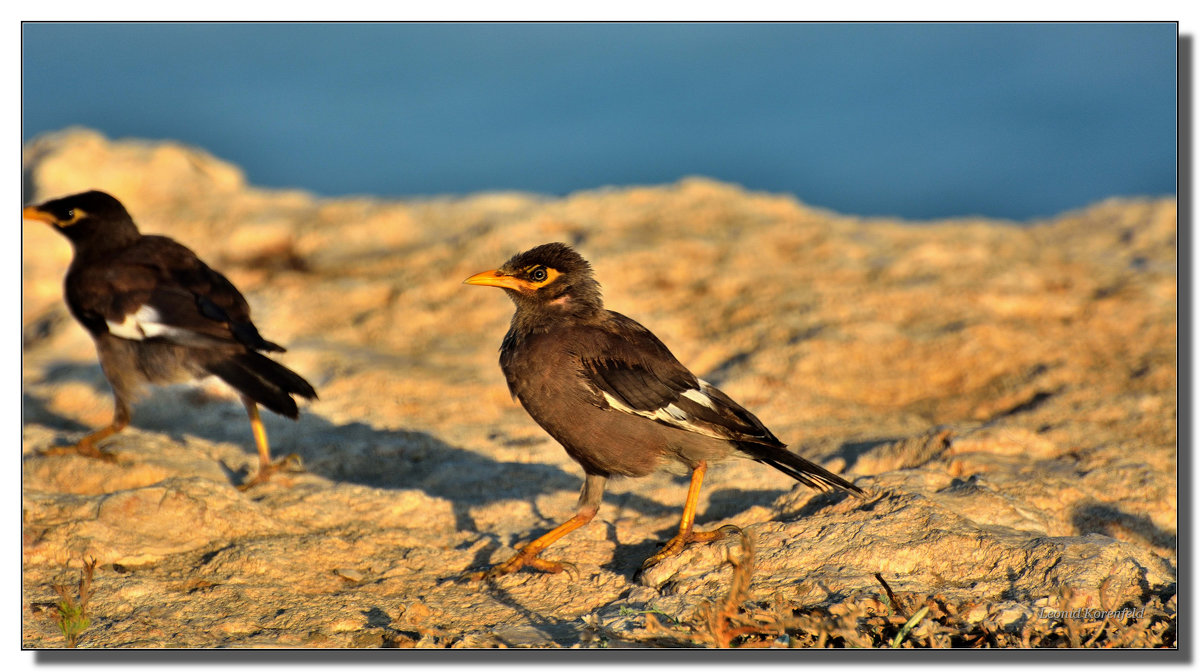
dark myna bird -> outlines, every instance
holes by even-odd
[[[241,488],[263,482],[295,456],[272,463],[265,431],[259,416],[257,404],[290,418],[299,418],[294,395],[315,400],[315,389],[299,375],[259,353],[284,352],[284,348],[263,338],[252,322],[248,303],[228,279],[205,264],[189,249],[167,237],[141,234],[125,208],[114,197],[99,191],[90,191],[23,208],[23,218],[47,222],[71,242],[74,254],[65,279],[65,299],[71,313],[93,337],[103,371],[116,397],[112,423],[84,437],[72,449],[82,455],[112,460],[112,454],[99,449],[96,444],[126,427],[131,420],[131,402],[146,383],[174,383],[215,375],[238,391],[247,410],[260,459],[259,473]]]
[[[513,558],[487,570],[466,575],[472,580],[500,576],[527,566],[550,572],[562,571],[564,564],[539,558],[539,553],[555,541],[590,521],[597,512],[607,479],[613,475],[642,477],[674,460],[693,470],[678,533],[658,552],[643,562],[643,569],[680,552],[687,543],[711,541],[723,533],[692,531],[700,487],[709,462],[736,455],[768,464],[808,486],[820,489],[840,488],[861,497],[864,491],[841,477],[789,451],[755,416],[683,366],[654,334],[630,318],[604,308],[600,288],[587,261],[564,243],[549,243],[514,256],[498,269],[473,275],[465,283],[503,288],[516,305],[515,315],[501,346],[500,363],[510,390],[536,422],[563,446],[587,474],[575,516],[520,549]]]

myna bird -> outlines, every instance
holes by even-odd
[[[487,570],[466,575],[471,580],[505,575],[526,566],[549,572],[562,572],[563,563],[541,559],[538,554],[555,541],[590,521],[597,512],[607,479],[613,475],[642,477],[674,461],[689,467],[692,474],[678,533],[659,551],[642,563],[644,569],[681,552],[686,544],[717,539],[723,532],[693,532],[692,527],[700,488],[708,463],[735,455],[768,464],[808,486],[820,489],[839,488],[862,497],[865,493],[856,485],[793,453],[754,416],[714,386],[692,375],[654,334],[630,318],[604,308],[600,288],[587,261],[566,244],[550,242],[514,256],[498,269],[472,275],[465,283],[503,288],[515,304],[515,315],[501,346],[500,363],[510,391],[537,423],[564,447],[586,473],[576,515],[520,549],[514,557]]]
[[[126,428],[131,419],[131,403],[146,383],[167,384],[216,375],[239,393],[247,411],[260,458],[258,474],[240,487],[244,489],[267,480],[295,456],[272,463],[267,438],[257,409],[258,404],[292,419],[299,418],[294,395],[315,400],[317,392],[301,376],[259,353],[285,351],[283,347],[264,339],[252,322],[247,301],[227,278],[204,263],[189,249],[167,237],[141,234],[125,208],[114,197],[99,191],[90,191],[23,208],[23,218],[46,222],[72,242],[73,257],[65,279],[65,300],[70,311],[94,339],[101,367],[113,391],[116,402],[112,423],[84,437],[72,449],[82,455],[112,460],[112,454],[97,447],[98,442]]]

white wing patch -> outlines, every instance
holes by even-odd
[[[130,340],[144,340],[148,338],[187,335],[187,330],[177,328],[161,323],[161,315],[151,305],[143,305],[135,313],[127,314],[122,322],[105,321],[109,330],[113,335]]]
[[[694,402],[713,410],[717,410],[715,405],[707,393],[707,388],[713,387],[704,380],[698,380],[702,389],[688,389],[681,394]]]
[[[603,397],[610,407],[618,411],[647,418],[691,432],[720,439],[727,439],[728,437],[703,426],[694,424],[691,419],[683,410],[672,404],[650,411],[633,409],[608,393],[601,390]],[[689,389],[682,394],[690,399],[713,409],[711,400],[699,390]],[[703,397],[704,401],[700,401],[696,396]]]
[[[669,404],[659,412],[664,412],[674,420],[687,422],[688,416],[684,412],[673,404]]]

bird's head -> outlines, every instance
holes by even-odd
[[[26,206],[23,210],[23,219],[42,221],[50,225],[75,243],[87,240],[107,244],[124,242],[131,237],[136,238],[138,231],[126,209],[118,200],[106,193],[94,190],[44,202],[39,205]]]
[[[525,309],[541,312],[560,311],[577,314],[599,311],[603,305],[599,284],[593,279],[591,265],[572,248],[562,243],[547,243],[515,255],[499,268],[473,275],[465,280],[466,284],[498,287],[504,289],[518,307],[518,311]]]

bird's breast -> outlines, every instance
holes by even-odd
[[[660,467],[667,452],[667,443],[662,427],[652,422],[615,411],[608,407],[599,393],[587,385],[582,375],[582,363],[575,353],[570,340],[534,338],[522,341],[502,350],[501,365],[512,393],[534,421],[563,446],[567,453],[590,474],[642,476]]]

